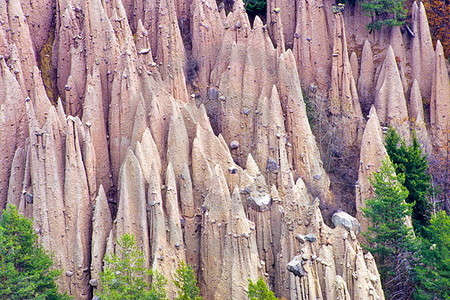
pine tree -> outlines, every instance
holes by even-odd
[[[375,29],[379,29],[383,27],[389,27],[400,26],[404,24],[405,22],[407,11],[405,8],[405,0],[365,0],[361,2],[361,7],[363,11],[365,11],[368,16],[372,16],[375,20],[366,26],[371,30]]]
[[[439,299],[450,299],[450,217],[443,210],[432,217],[430,226],[426,228],[429,239],[423,240],[423,244],[421,250],[420,264],[415,268],[418,279],[418,289],[415,295],[416,299],[430,300]]]
[[[53,264],[51,257],[45,251],[37,242],[38,236],[33,230],[31,220],[19,214],[13,205],[8,205],[0,217],[0,299],[7,299],[11,300],[18,299],[71,299],[66,295],[58,293],[55,281],[60,272],[56,270],[50,270]]]
[[[374,173],[371,183],[374,188],[375,198],[366,200],[366,207],[363,211],[365,216],[370,221],[370,225],[365,235],[369,244],[367,248],[373,253],[379,267],[387,298],[394,299],[410,299],[414,289],[414,278],[413,269],[414,259],[413,255],[415,248],[414,237],[411,232],[411,228],[407,226],[406,222],[411,213],[412,204],[405,203],[409,191],[402,185],[404,178],[401,174],[397,176],[392,162],[388,159],[383,161],[379,172]]]
[[[266,284],[262,278],[259,278],[258,281],[254,282],[250,280],[249,281],[247,294],[250,300],[277,300],[274,293],[268,288]]]
[[[425,234],[424,227],[429,225],[431,214],[431,205],[428,199],[431,188],[431,177],[428,172],[428,164],[427,157],[421,149],[416,135],[413,135],[412,143],[408,146],[396,131],[391,127],[386,134],[386,149],[391,159],[395,166],[396,173],[405,177],[404,185],[409,192],[406,202],[413,204],[412,217],[414,229],[416,233],[422,236]]]
[[[245,6],[245,8],[248,14],[254,17],[254,16],[259,15],[265,15],[266,13],[267,0],[244,0]]]
[[[174,284],[178,289],[178,296],[175,300],[201,300],[200,294],[200,290],[197,285],[196,277],[193,269],[184,262],[182,262],[175,272]]]
[[[118,254],[107,255],[105,258],[105,264],[104,271],[100,274],[102,291],[99,295],[102,300],[120,300],[125,299],[138,300],[142,299],[155,300],[167,300],[165,290],[166,280],[160,273],[144,267],[144,261],[143,253],[139,251],[136,245],[134,236],[130,234],[125,234],[117,240],[118,250]]]

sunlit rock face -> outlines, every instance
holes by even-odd
[[[367,20],[358,9],[335,12],[328,1],[270,0],[265,18],[247,16],[242,0],[230,1],[196,0],[132,1],[68,0],[0,1],[0,207],[15,203],[21,213],[32,218],[41,243],[54,254],[55,266],[63,271],[58,286],[78,299],[91,299],[97,288],[89,284],[99,279],[104,255],[116,251],[116,240],[125,233],[133,234],[148,266],[159,270],[168,280],[167,292],[170,299],[177,294],[171,278],[182,260],[194,267],[204,299],[245,299],[248,279],[264,278],[277,296],[292,299],[385,299],[374,258],[361,250],[359,228],[364,231],[369,225],[361,210],[374,192],[369,180],[386,156],[382,126],[394,126],[407,140],[413,128],[426,151],[444,159],[448,153],[450,87],[447,67],[440,42],[433,48],[423,5],[413,4],[413,37],[395,29],[369,35],[360,24],[353,26],[349,20]],[[311,119],[311,99],[305,96],[305,89],[318,97],[327,113],[314,117],[330,119],[344,146],[342,154],[359,158],[359,164],[352,167],[356,187],[353,197],[343,199],[329,187],[336,178],[327,174],[320,151],[325,142]],[[332,226],[331,215],[344,216]],[[341,211],[354,206],[356,211]]]

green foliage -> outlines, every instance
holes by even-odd
[[[248,288],[248,292],[247,293],[250,300],[277,300],[274,293],[270,291],[266,284],[262,278],[260,278],[254,283],[253,281],[249,280]]]
[[[374,174],[371,183],[374,188],[375,198],[366,200],[366,207],[363,211],[365,216],[369,219],[370,223],[368,230],[365,234],[369,243],[368,248],[374,255],[377,261],[386,293],[391,299],[409,299],[399,297],[399,295],[405,295],[410,296],[414,289],[412,269],[413,265],[413,255],[416,245],[414,237],[411,233],[411,228],[406,225],[407,218],[411,213],[412,204],[405,203],[409,191],[402,185],[404,178],[401,174],[397,176],[392,162],[388,159],[383,161],[380,171]]]
[[[193,268],[189,266],[184,262],[182,262],[176,271],[174,281],[175,286],[178,288],[178,296],[175,300],[201,300],[200,294],[200,290],[197,285],[197,280]]]
[[[431,189],[431,177],[428,172],[428,163],[426,155],[422,151],[416,136],[413,135],[412,144],[408,146],[396,131],[391,127],[386,134],[386,149],[390,158],[394,164],[396,173],[405,177],[404,185],[409,192],[406,202],[413,204],[412,219],[415,232],[422,236],[425,235],[424,227],[429,225],[431,214],[431,205],[428,199]]]
[[[99,295],[102,300],[111,300],[130,299],[137,300],[142,299],[159,300],[166,299],[165,287],[166,283],[166,279],[159,273],[150,269],[144,267],[144,260],[143,253],[139,251],[136,245],[134,235],[126,234],[116,241],[119,248],[118,254],[108,255],[105,258],[105,265],[104,270],[101,274],[101,283],[102,291]]]
[[[267,1],[265,0],[244,0],[245,6],[245,8],[248,13],[249,14],[253,16],[260,15],[265,15],[266,11]]]
[[[441,211],[432,218],[430,226],[426,228],[429,239],[423,241],[423,245],[420,252],[421,252],[420,264],[415,268],[418,280],[418,289],[414,296],[417,299],[429,300],[440,299],[450,299],[450,217],[445,212]]]
[[[405,0],[365,0],[360,3],[362,10],[366,12],[366,14],[375,18],[376,19],[366,26],[371,30],[375,29],[379,29],[385,27],[402,26],[405,22],[407,11],[405,8]]]
[[[38,238],[32,227],[32,221],[19,214],[14,206],[8,205],[0,218],[0,299],[63,299],[71,299],[66,295],[58,293],[55,280],[61,272],[55,270],[50,270],[53,263],[51,258],[37,242]]]

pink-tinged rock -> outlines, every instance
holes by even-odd
[[[245,215],[239,196],[239,192],[236,188],[231,197],[224,175],[220,166],[215,166],[210,184],[210,188],[203,204],[203,227],[201,242],[201,266],[203,271],[201,280],[206,297],[213,299],[223,298],[230,299],[240,299],[245,296],[245,282],[249,278],[253,280],[258,277],[257,265],[259,261],[256,250],[256,240],[250,229],[250,224]]]
[[[404,91],[405,95],[410,86],[411,82],[406,75],[407,71],[407,62],[408,64],[405,48],[406,46],[399,26],[391,27],[390,36],[390,45],[392,46],[397,64],[399,69],[400,76],[402,81]]]
[[[91,296],[91,291],[89,285],[90,275],[89,273],[90,263],[92,212],[93,207],[90,196],[88,181],[82,154],[83,138],[83,125],[78,118],[67,117],[67,127],[65,160],[64,191],[65,223],[67,230],[67,238],[66,243],[68,247],[68,252],[67,256],[69,263],[68,270],[74,274],[67,278],[70,294],[74,295],[77,299],[89,299]]]
[[[65,132],[57,117],[54,107],[50,107],[45,125],[40,127],[33,108],[31,101],[26,103],[27,111],[29,122],[30,158],[30,172],[32,185],[33,203],[33,219],[34,227],[44,248],[54,253],[54,260],[56,268],[63,270],[63,273],[67,271],[72,271],[68,255],[69,253],[69,230],[66,226],[64,194],[65,166]],[[58,282],[62,291],[70,291],[69,279],[63,276]]]
[[[352,71],[352,72],[355,82],[357,82],[359,78],[359,65],[358,58],[357,54],[353,51],[350,56],[350,58],[349,58]]]
[[[55,13],[55,5],[53,0],[44,0],[34,1],[24,0],[20,0],[29,28],[35,51],[40,51],[51,36],[53,30],[52,25],[53,17]]]
[[[99,274],[103,268],[103,259],[106,251],[107,239],[112,228],[113,224],[110,210],[107,197],[102,185],[101,184],[98,190],[98,194],[93,204],[94,208],[92,220],[92,231],[91,254],[91,263],[90,268],[91,278],[99,280],[100,276]]]
[[[363,47],[361,58],[361,62],[360,74],[357,85],[359,97],[362,109],[367,112],[373,103],[374,90],[373,92],[374,64],[374,59],[371,44],[368,40],[365,40]]]
[[[187,93],[184,69],[186,61],[185,51],[177,20],[177,18],[174,1],[164,0],[153,3],[149,1],[147,9],[149,13],[143,25],[147,28],[150,22],[149,34],[153,37],[151,47],[156,63],[159,65],[162,78],[168,85],[172,94],[175,98],[184,102],[188,102],[188,97]]]
[[[336,133],[342,142],[343,148],[348,147],[357,147],[360,142],[362,131],[362,114],[357,92],[356,82],[353,76],[352,67],[348,54],[345,26],[342,13],[335,13],[335,19],[332,60],[331,77],[331,88],[329,106],[335,124],[338,124]]]
[[[32,89],[34,68],[37,66],[33,42],[32,41],[29,27],[21,5],[20,1],[8,1],[7,5],[9,21],[9,25],[11,29],[11,43],[16,43],[19,54],[22,67],[23,75],[25,82],[26,90],[29,91]]]
[[[412,56],[411,64],[412,72],[412,78],[417,79],[423,96],[429,98],[431,94],[431,89],[434,65],[433,59],[430,59],[434,53],[433,48],[429,26],[424,6],[422,2],[414,2],[412,6],[412,30],[414,33],[412,40],[411,56]]]
[[[294,44],[293,51],[298,67],[298,73],[302,83],[308,85],[313,83],[317,85],[319,89],[325,92],[328,88],[325,83],[330,80],[330,76],[329,71],[331,67],[331,45],[330,41],[332,36],[331,25],[331,20],[327,15],[327,9],[323,0],[308,1],[310,2],[303,1],[297,2],[296,13],[296,26],[294,36]]]
[[[373,188],[370,182],[370,178],[372,178],[374,172],[378,172],[381,166],[383,160],[387,158],[387,153],[384,144],[384,140],[379,120],[377,115],[377,111],[373,105],[370,111],[369,118],[364,131],[362,139],[358,175],[358,181],[356,187],[356,202],[357,218],[361,224],[361,232],[367,231],[368,225],[368,220],[364,217],[363,210],[366,206],[365,201],[372,198],[374,196],[373,192]]]
[[[410,117],[411,126],[417,136],[418,140],[421,145],[423,149],[427,154],[431,154],[431,143],[429,135],[424,119],[424,115],[422,98],[419,85],[417,80],[414,80],[411,89],[409,102],[408,109]]]
[[[61,93],[65,93],[69,95],[76,92],[76,97],[83,96],[81,82],[85,81],[85,59],[84,55],[85,45],[83,38],[86,34],[82,32],[83,25],[80,21],[81,11],[72,6],[69,2],[58,16],[60,26],[56,28],[54,46],[52,55],[57,74],[57,83],[58,89]],[[72,105],[78,105],[79,98],[71,99],[66,106]],[[69,76],[72,74],[71,82],[68,84]],[[71,109],[67,111],[74,114]],[[75,90],[70,93],[73,88]]]
[[[283,48],[287,45],[290,49],[294,44],[294,35],[296,27],[297,16],[296,5],[295,1],[275,0],[270,0],[267,4],[267,22],[271,31],[271,35],[276,42],[276,48]],[[279,44],[282,42],[284,44]]]
[[[381,124],[385,126],[393,126],[406,140],[410,140],[410,134],[409,121],[406,100],[404,95],[402,82],[392,47],[389,47],[379,76],[377,82],[375,90],[375,100],[374,104]]]
[[[430,120],[432,128],[435,150],[440,157],[445,161],[446,158],[450,150],[449,140],[450,128],[450,81],[442,45],[439,40],[436,45],[436,50],[434,59],[435,63],[434,72],[432,78],[432,87],[430,107]]]
[[[140,81],[138,76],[136,67],[129,56],[127,55],[121,57],[120,70],[115,77],[112,85],[111,96],[111,101],[108,122],[109,126],[111,165],[112,169],[113,181],[117,183],[118,172],[127,152],[128,147],[131,146],[131,142],[134,126],[134,122],[137,109],[139,102],[142,101],[142,94],[140,90]]]
[[[145,258],[150,258],[150,242],[148,230],[149,226],[147,216],[147,204],[145,186],[145,181],[140,164],[132,150],[128,149],[125,159],[121,167],[119,179],[119,201],[117,214],[113,230],[117,239],[126,234],[130,234],[134,235],[138,249],[143,252]],[[146,266],[150,266],[150,261],[146,259]]]
[[[2,154],[0,158],[0,209],[5,208],[8,192],[9,178],[12,174],[11,166],[17,147],[19,146],[23,147],[25,138],[28,134],[28,130],[26,122],[25,107],[25,100],[18,83],[7,67],[3,59],[0,62],[1,67],[0,74],[0,84],[2,87],[0,91],[0,151]]]
[[[192,19],[191,23],[192,49],[193,59],[187,62],[187,81],[198,87],[203,87],[203,95],[206,96],[206,92],[209,85],[210,74],[216,62],[217,57],[221,48],[223,37],[224,27],[220,19],[220,14],[217,7],[216,1],[212,0],[205,1],[199,0],[192,1]]]
[[[301,177],[307,185],[313,188],[320,196],[321,200],[326,202],[331,201],[331,196],[329,192],[329,179],[323,168],[323,166],[315,139],[310,127],[306,114],[305,104],[303,100],[299,78],[296,73],[296,64],[292,52],[289,50],[279,57],[278,74],[278,83],[281,102],[285,116],[285,125],[292,148],[292,152],[291,156],[293,169],[295,170],[295,174]]]
[[[108,190],[112,184],[110,176],[111,171],[110,168],[110,163],[108,143],[107,139],[105,119],[103,106],[101,80],[98,68],[93,66],[93,73],[87,77],[84,99],[83,112],[83,122],[88,125],[95,153],[96,182],[98,186],[103,185],[104,189]]]

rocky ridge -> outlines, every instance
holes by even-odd
[[[333,228],[328,220],[337,209],[347,207],[332,188],[309,119],[305,90],[327,99],[325,103],[347,149],[360,152],[354,205],[362,230],[368,225],[361,212],[366,198],[373,196],[369,178],[387,155],[383,145],[383,126],[392,125],[407,138],[414,128],[428,153],[436,153],[443,161],[448,155],[450,86],[447,66],[440,43],[433,49],[423,4],[413,3],[413,38],[397,29],[371,35],[349,25],[347,11],[334,13],[328,1],[268,0],[267,25],[257,17],[251,23],[240,0],[228,13],[213,0],[113,1],[87,0],[62,0],[14,1],[0,0],[0,207],[13,202],[23,214],[33,218],[35,228],[44,247],[55,254],[56,267],[64,271],[59,286],[77,299],[91,299],[105,253],[115,251],[115,240],[124,233],[134,234],[148,266],[158,269],[170,280],[179,262],[184,260],[195,267],[205,299],[243,299],[249,279],[265,278],[278,296],[290,299],[384,299],[378,272],[372,255],[362,251],[356,229],[339,225]],[[423,98],[430,104],[430,116],[423,110]],[[168,295],[174,297],[174,287],[169,282]]]

